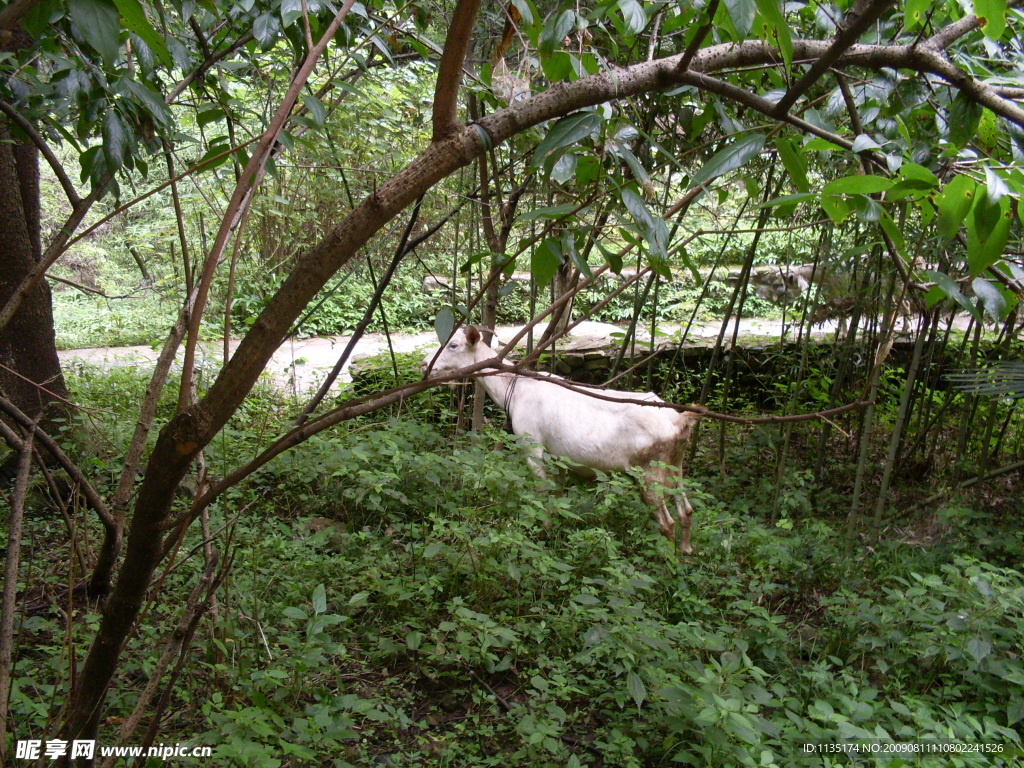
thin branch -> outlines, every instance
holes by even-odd
[[[959,39],[982,25],[983,20],[975,15],[968,15],[958,21],[951,23],[924,42],[923,46],[938,51],[944,50]],[[1019,7],[1024,0],[1011,0],[1006,4],[1008,9]]]
[[[720,0],[712,0],[708,7],[707,12],[708,22],[700,28],[684,52],[679,64],[680,70],[687,70],[700,47],[707,35],[714,27],[714,20]]]
[[[81,488],[86,499],[96,512],[102,522],[106,526],[113,525],[113,518],[103,499],[88,481],[75,463],[71,461],[52,437],[38,427],[35,422],[10,401],[6,397],[0,396],[0,410],[4,411],[21,426],[25,429],[34,431],[35,439],[43,446],[68,474]]]
[[[239,38],[228,47],[212,55],[207,59],[200,63],[198,67],[194,70],[169,91],[165,100],[170,103],[187,88],[190,84],[203,75],[214,64],[222,60],[238,49],[254,39],[254,35],[250,32]]]
[[[581,385],[566,379],[542,372],[536,372],[503,362],[496,357],[461,370],[463,378],[470,369],[474,369],[473,376],[484,376],[510,373],[544,381],[595,399],[611,402],[669,409],[679,412],[691,412],[708,419],[730,423],[753,425],[799,422],[829,418],[872,405],[872,401],[860,400],[835,408],[813,412],[780,416],[743,417],[713,411],[703,406],[604,395],[599,388],[588,385]],[[454,378],[461,372],[457,371],[436,381],[446,383]],[[494,369],[477,372],[481,367]]]
[[[113,176],[108,172],[87,197],[80,200],[61,228],[51,241],[46,250],[30,272],[25,276],[0,313],[0,329],[5,328],[13,318],[26,298],[44,277],[47,271],[65,251],[72,235],[91,207],[102,195]]]
[[[703,90],[718,94],[738,103],[749,107],[765,115],[789,124],[800,130],[825,139],[852,152],[853,142],[846,138],[787,113],[780,115],[775,114],[776,105],[767,99],[744,89],[692,69],[683,73],[679,73],[679,78],[682,82],[696,86]]]
[[[0,362],[0,368],[9,374],[36,388],[40,392],[46,395],[48,399],[61,402],[75,409],[79,407],[69,399],[62,396],[52,391],[41,383],[36,382],[10,367]],[[49,383],[49,379],[44,383]]]
[[[251,139],[235,147],[231,147],[212,157],[206,158],[169,180],[149,190],[131,201],[120,206],[75,236],[73,234],[92,206],[103,194],[107,185],[112,178],[112,174],[105,175],[87,197],[82,199],[48,246],[41,258],[26,276],[0,312],[0,329],[5,328],[20,308],[24,300],[45,276],[48,269],[72,246],[108,222],[135,205],[169,186],[173,183],[210,165],[257,140]]]
[[[119,734],[119,744],[125,744],[134,734],[143,717],[151,713],[151,703],[159,688],[165,672],[174,658],[179,658],[187,648],[191,637],[190,629],[194,629],[194,621],[205,613],[209,605],[212,593],[220,581],[213,578],[217,562],[215,557],[206,567],[190,593],[175,627],[168,632],[164,640],[162,653],[150,673],[146,684],[138,697],[134,708],[122,725]],[[119,758],[112,755],[103,764],[103,768],[110,768]],[[205,592],[206,597],[201,600]]]
[[[293,79],[270,124],[259,140],[243,171],[242,176],[233,193],[212,248],[205,260],[198,286],[195,303],[189,316],[187,337],[178,404],[179,411],[185,410],[193,376],[195,352],[199,336],[199,327],[214,274],[228,240],[247,204],[251,199],[251,192],[258,183],[270,152],[291,112],[302,89],[311,75],[319,59],[356,0],[345,0],[316,46],[309,53]]]
[[[95,289],[58,276],[47,273],[46,277],[51,280],[61,283],[87,294],[96,295],[106,299],[115,298],[126,298],[126,295],[115,297],[108,296],[106,293],[98,289]]]
[[[876,0],[868,3],[868,7],[848,24],[844,23],[843,27],[827,51],[817,58],[800,80],[790,87],[776,105],[774,116],[780,119],[789,111],[790,107],[820,79],[831,67],[863,34],[873,24],[894,4],[894,0]]]
[[[23,517],[33,450],[35,424],[26,430],[26,436],[22,442],[7,525],[8,529],[2,598],[0,602],[0,743],[6,743],[11,685],[15,617]],[[5,433],[11,430],[4,424]]]
[[[946,489],[931,496],[919,503],[918,507],[923,507],[928,506],[947,497],[954,491],[962,491],[972,486],[1013,472],[1019,470],[1024,469],[1024,461],[1018,461],[981,475],[972,478],[957,485],[951,489]]]
[[[0,109],[21,131],[25,133],[42,154],[57,178],[73,208],[81,204],[81,199],[74,185],[66,173],[63,165],[46,142],[31,123],[12,106],[5,101],[0,100]]]
[[[296,426],[302,425],[325,398],[371,321],[389,284],[402,260],[413,249],[409,244],[409,237],[418,219],[422,197],[417,202],[402,235],[395,253],[388,267],[382,276],[371,299],[344,350],[314,396],[309,401],[295,421]]]

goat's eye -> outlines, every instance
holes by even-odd
[[[449,344],[449,348],[454,349],[456,349],[458,345],[457,344],[457,343],[452,342],[454,343]]]

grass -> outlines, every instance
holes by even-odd
[[[54,322],[58,349],[149,345],[163,342],[176,319],[180,307],[176,302],[156,299],[151,296],[127,299],[109,300],[99,297],[91,297],[76,293],[61,291],[53,294]]]

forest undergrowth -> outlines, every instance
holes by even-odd
[[[387,766],[927,765],[915,756],[884,751],[900,745],[947,745],[942,765],[1012,765],[1024,752],[1024,586],[1018,481],[1008,476],[924,507],[921,477],[903,477],[894,488],[902,511],[881,530],[867,532],[845,551],[850,489],[846,438],[834,436],[822,482],[813,482],[814,439],[797,440],[778,471],[771,427],[728,427],[725,464],[718,461],[718,427],[705,423],[685,486],[695,513],[692,558],[673,555],[628,476],[609,476],[587,485],[566,478],[538,488],[513,441],[498,430],[451,435],[450,395],[433,391],[403,405],[402,411],[348,424],[278,458],[214,507],[209,522],[218,552],[232,565],[184,655],[161,719],[159,741],[211,745],[217,766]],[[67,587],[83,579],[82,555],[95,541],[87,510],[69,510],[77,546],[40,481],[26,523],[12,712],[17,739],[45,738],[98,615]],[[152,602],[130,646],[100,739],[113,744],[204,566],[199,526],[193,526],[159,585],[165,599]],[[76,428],[84,455],[96,456],[95,475],[115,483],[131,424],[123,414],[146,384],[133,372],[77,369],[69,374],[81,411]],[[210,473],[232,466],[285,427],[290,404],[272,389],[261,389],[205,454]],[[875,754],[820,753],[840,743],[875,745]]]

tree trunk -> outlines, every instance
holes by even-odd
[[[57,413],[49,407],[67,397],[67,391],[56,350],[50,288],[44,280],[27,297],[10,323],[0,333],[0,388],[16,406],[32,418],[45,411],[50,419]],[[37,263],[41,255],[39,223],[40,219],[38,153],[33,145],[13,142],[6,124],[0,122],[0,252],[3,256],[3,267],[0,271],[0,307],[7,303],[24,277]],[[45,417],[41,428],[48,431]]]

